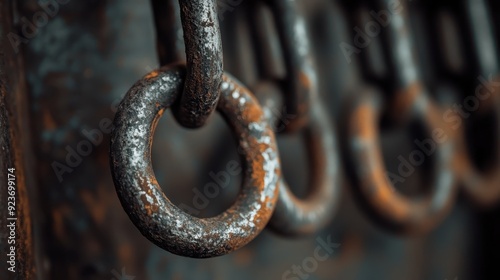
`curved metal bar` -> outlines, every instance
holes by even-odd
[[[214,0],[179,0],[185,45],[187,64],[187,69],[186,80],[183,93],[180,97],[179,103],[174,110],[174,115],[181,125],[191,128],[196,128],[202,126],[210,115],[215,110],[220,93],[220,86],[222,81],[223,69],[223,62],[221,36],[219,26],[216,9],[216,5]]]
[[[314,70],[305,21],[298,7],[298,1],[294,0],[269,0],[270,6],[273,13],[275,22],[279,35],[283,52],[286,71],[286,77],[283,82],[282,87],[287,94],[286,103],[286,111],[296,116],[286,127],[286,130],[290,132],[295,131],[305,126],[308,122],[309,112],[313,95],[317,85],[317,76]]]

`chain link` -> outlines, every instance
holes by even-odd
[[[468,0],[449,8],[454,11],[461,30],[466,34],[463,38],[463,44],[467,52],[466,59],[469,71],[465,73],[463,79],[468,81],[467,76],[475,79],[467,82],[467,95],[464,99],[464,103],[477,100],[478,107],[474,117],[470,119],[470,126],[478,126],[492,118],[496,126],[494,138],[500,139],[500,131],[497,127],[500,123],[500,93],[494,85],[500,81],[497,50],[490,21],[490,17],[484,0],[473,1]],[[488,207],[497,203],[500,199],[500,148],[493,147],[494,163],[486,172],[480,171],[474,162],[467,147],[468,143],[467,139],[468,135],[467,125],[462,125],[454,135],[461,146],[457,147],[455,163],[456,172],[465,192],[477,205]],[[477,77],[484,79],[493,77],[492,81],[487,81],[484,86],[479,87]],[[496,90],[490,94],[491,88]]]
[[[283,61],[288,61],[286,77],[292,80],[301,76],[303,80],[291,85],[294,96],[283,96],[290,88],[289,84],[277,83],[273,78],[278,77],[276,71],[269,70],[267,65],[261,69],[262,81],[254,88],[254,92],[258,98],[269,121],[274,127],[278,127],[283,122],[287,115],[273,113],[282,111],[284,104],[283,99],[290,100],[309,107],[300,121],[303,128],[296,132],[302,134],[306,141],[310,174],[308,185],[308,196],[304,199],[299,199],[294,195],[283,177],[280,181],[280,190],[277,206],[269,226],[275,231],[284,235],[301,235],[314,233],[330,221],[336,208],[340,193],[338,153],[333,130],[325,111],[319,101],[317,79],[317,75],[312,64],[312,58],[309,48],[309,42],[304,19],[299,10],[299,1],[270,0],[269,2],[277,31],[281,34]],[[254,25],[254,31],[257,50],[257,54],[264,55],[271,53],[271,34],[259,28],[271,29],[263,24],[266,20],[260,16],[264,12],[263,7],[257,7],[254,12],[254,22],[260,22]],[[287,31],[279,30],[286,26]],[[299,44],[289,45],[292,41]],[[276,70],[276,65],[269,67]],[[286,119],[287,125],[290,120]]]

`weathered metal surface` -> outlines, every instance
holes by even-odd
[[[20,30],[11,31],[28,40],[18,46],[25,55],[25,70],[28,86],[30,119],[33,126],[25,126],[32,131],[34,179],[38,184],[35,199],[38,207],[32,210],[37,224],[36,230],[39,241],[35,248],[40,255],[36,270],[40,279],[111,279],[115,277],[112,271],[126,267],[127,272],[140,271],[135,258],[146,260],[149,249],[147,240],[140,235],[121,208],[113,186],[109,165],[109,130],[116,107],[130,86],[155,63],[151,54],[155,53],[152,24],[149,9],[145,2],[125,1],[59,1],[50,14],[36,1],[18,1],[20,17],[26,18],[20,24]],[[47,16],[47,22],[33,29],[24,21],[32,22],[35,14]],[[150,38],[150,44],[144,44],[144,37]],[[133,239],[137,241],[135,250],[131,246]],[[28,33],[21,31],[23,24]],[[135,22],[143,22],[140,28]]]
[[[30,162],[32,154],[31,150],[26,107],[27,103],[24,71],[22,55],[13,46],[12,33],[17,27],[14,22],[13,7],[13,1],[1,1],[0,6],[0,208],[0,273],[2,279],[35,279],[35,261],[36,257],[32,213],[34,204],[30,203],[34,197],[35,191]]]
[[[215,0],[179,0],[186,52],[187,73],[184,93],[180,96],[178,108],[174,109],[174,113],[177,119],[183,126],[195,128],[201,126],[215,109],[219,95],[220,86],[222,81],[223,68],[222,45]]]

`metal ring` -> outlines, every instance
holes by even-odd
[[[460,144],[461,145],[457,152],[456,165],[457,175],[462,183],[465,193],[475,204],[486,208],[494,205],[499,202],[500,198],[500,148],[496,148],[496,155],[494,165],[485,172],[482,172],[476,169],[470,157],[466,147],[465,129],[460,129],[456,136],[461,138]],[[495,115],[496,126],[500,125],[500,96],[497,95],[500,93],[498,90],[490,93],[492,100],[487,104],[481,106],[487,106],[486,110],[493,110]],[[500,140],[500,129],[496,128],[496,133],[497,141]],[[481,90],[484,92],[489,90],[487,85]],[[498,81],[499,77],[495,80]]]
[[[347,142],[347,150],[355,181],[353,185],[355,193],[360,200],[365,211],[379,223],[397,232],[412,233],[420,233],[425,232],[432,228],[445,217],[455,199],[456,189],[452,169],[452,160],[453,142],[436,143],[436,166],[434,188],[431,194],[421,198],[409,198],[397,192],[387,177],[382,153],[380,149],[379,140],[378,123],[381,112],[381,101],[374,91],[365,90],[353,104],[353,108],[350,112],[346,124]],[[425,95],[420,94],[415,101],[412,109],[418,118],[431,129],[439,128],[439,111],[427,100]]]
[[[187,71],[186,80],[183,93],[180,97],[179,104],[174,109],[174,114],[179,123],[185,127],[194,128],[200,127],[205,123],[207,119],[216,108],[220,93],[219,92],[223,74],[223,61],[221,35],[219,27],[215,2],[214,0],[179,0],[181,12],[181,18],[184,35],[185,46],[187,65]]]
[[[269,225],[271,229],[280,234],[290,236],[312,234],[325,225],[330,221],[337,206],[340,193],[339,170],[339,164],[336,141],[332,126],[322,106],[318,103],[310,111],[311,117],[308,124],[303,131],[307,145],[310,165],[309,164],[310,176],[308,194],[305,199],[298,198],[293,194],[285,180],[283,173],[280,179],[278,200],[275,211]],[[282,98],[280,89],[273,83],[260,83],[254,91],[262,107],[266,117],[272,125],[276,125],[279,121],[282,105]]]
[[[233,79],[225,75],[221,87],[221,96],[217,108],[229,123],[239,142],[244,173],[243,186],[238,198],[231,208],[216,217],[206,218],[193,217],[172,204],[162,191],[155,177],[151,161],[151,151],[152,139],[157,122],[167,107],[171,106],[182,90],[185,74],[185,66],[172,66],[151,72],[132,87],[120,105],[114,121],[114,129],[111,136],[111,167],[114,183],[123,208],[143,235],[162,248],[178,255],[200,258],[219,256],[240,248],[252,240],[265,226],[273,213],[278,195],[278,180],[281,173],[274,134],[264,117],[259,104],[249,91]]]

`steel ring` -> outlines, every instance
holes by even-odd
[[[346,123],[347,142],[346,147],[354,181],[353,188],[357,197],[360,201],[363,209],[380,224],[394,231],[404,233],[422,233],[431,229],[444,218],[451,208],[456,196],[456,186],[453,174],[452,163],[453,141],[447,141],[440,143],[436,143],[436,154],[434,186],[432,192],[424,197],[410,198],[398,193],[388,178],[379,141],[378,123],[382,108],[380,99],[376,92],[368,90],[360,95],[358,99],[354,102]],[[427,100],[425,95],[420,94],[415,101],[412,109],[416,116],[431,130],[439,127],[439,111]]]
[[[152,72],[136,83],[129,91],[120,105],[114,121],[114,129],[111,136],[111,147],[110,154],[112,175],[118,196],[125,211],[142,234],[155,244],[166,250],[178,255],[200,258],[219,256],[240,248],[252,240],[265,227],[272,215],[278,195],[278,181],[281,173],[274,134],[264,117],[259,104],[249,91],[227,75],[223,79],[221,95],[217,108],[229,124],[238,140],[243,165],[243,187],[235,203],[225,212],[215,217],[207,218],[193,217],[174,205],[164,194],[155,177],[151,161],[151,146],[155,128],[165,109],[171,106],[182,91],[186,70],[186,66],[170,66]]]
[[[287,184],[283,173],[280,179],[278,200],[275,211],[269,225],[271,229],[277,233],[288,236],[292,236],[312,234],[325,225],[331,220],[337,206],[340,193],[339,170],[339,164],[336,141],[332,126],[322,106],[318,103],[311,107],[309,122],[302,131],[307,144],[310,165],[309,166],[310,173],[309,186],[307,197],[302,199],[295,196]],[[266,82],[258,85],[254,91],[263,109],[264,114],[271,124],[278,124],[282,106],[282,95],[280,89],[273,83]]]

